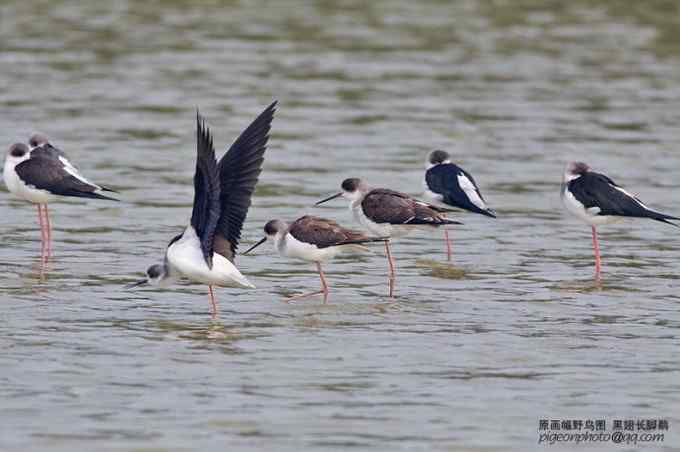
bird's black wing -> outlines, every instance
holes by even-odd
[[[50,157],[55,158],[61,157],[66,158],[66,154],[60,149],[55,147],[49,143],[44,143],[39,146],[34,148],[31,152],[32,155],[43,154]]]
[[[334,221],[310,215],[306,215],[298,219],[290,225],[288,232],[296,239],[302,242],[314,245],[321,249],[333,246],[357,244],[379,241],[384,241],[385,238],[370,237],[358,231],[344,228]]]
[[[219,175],[212,138],[203,118],[197,112],[197,150],[196,169],[194,177],[195,194],[191,220],[191,224],[200,240],[202,253],[209,268],[212,268],[212,257],[214,249],[214,241],[215,233],[220,216],[220,184]]]
[[[80,177],[81,179],[85,178],[79,174],[79,170],[77,166],[70,162],[65,153],[60,149],[55,147],[48,142],[40,145],[30,150],[32,158],[38,157],[56,161],[55,164],[63,166],[65,169],[68,165],[72,171],[74,170]],[[96,185],[91,183],[90,185],[95,186],[95,190],[105,191],[114,193],[118,193],[117,191],[101,185]],[[114,199],[109,197],[104,196],[105,199]]]
[[[568,189],[576,199],[587,209],[595,207],[600,209],[597,215],[606,216],[620,216],[649,218],[665,222],[669,219],[677,220],[677,218],[654,211],[645,206],[639,199],[624,190],[612,180],[603,174],[592,172],[587,172],[568,183]]]
[[[219,176],[221,184],[221,194],[220,198],[221,214],[217,229],[215,244],[215,251],[233,262],[240,237],[242,227],[251,203],[251,198],[262,169],[266,147],[277,102],[275,101],[260,114],[241,134],[221,160],[219,164]]]
[[[468,190],[472,189],[485,205],[485,201],[473,177],[463,169],[452,163],[436,165],[426,171],[425,179],[428,187],[432,192],[442,195],[444,204],[492,217],[496,217],[494,213],[491,209],[481,207],[473,202],[464,188],[460,184],[459,176],[469,181]]]
[[[18,164],[15,168],[16,173],[23,182],[38,189],[49,191],[50,193],[63,196],[103,199],[118,201],[116,199],[100,194],[101,187],[86,182],[76,177],[67,171],[64,164],[57,158],[53,158],[48,154],[32,151],[29,159]]]
[[[366,216],[371,220],[377,223],[388,223],[398,225],[402,224],[419,225],[431,225],[458,224],[458,222],[450,220],[443,216],[438,209],[431,205],[422,201],[418,201],[403,193],[387,189],[374,189],[367,194],[362,202],[362,208]]]

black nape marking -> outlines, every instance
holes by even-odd
[[[449,159],[449,154],[446,152],[442,150],[435,150],[430,153],[430,159],[429,159],[431,164],[439,164]]]
[[[276,235],[279,230],[279,220],[272,220],[268,222],[267,222],[264,227],[265,234],[270,235]]]
[[[161,264],[157,264],[150,266],[147,271],[148,278],[155,279],[159,277],[162,276],[163,272],[163,268]]]
[[[356,178],[347,178],[342,182],[341,187],[344,191],[351,192],[355,192],[358,187],[360,183],[360,179]]]
[[[573,162],[572,165],[572,173],[576,175],[582,175],[590,171],[590,167],[585,163],[581,162]]]
[[[35,133],[37,134],[32,135],[29,140],[29,145],[32,147],[36,147],[43,144],[48,143],[49,143],[49,141],[45,135],[39,133]]]
[[[18,158],[22,157],[28,152],[28,148],[22,143],[18,143],[13,145],[12,145],[10,149],[10,155]]]

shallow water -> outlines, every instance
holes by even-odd
[[[645,450],[676,450],[680,447],[678,230],[659,223],[631,221],[601,229],[605,285],[594,287],[589,228],[564,214],[557,194],[565,162],[580,159],[605,172],[657,209],[679,215],[680,48],[678,7],[668,2],[602,2],[595,10],[585,0],[536,8],[529,1],[389,2],[324,1],[310,7],[293,2],[162,2],[119,1],[113,5],[44,0],[0,5],[0,122],[6,147],[37,129],[47,133],[92,179],[120,189],[122,203],[69,201],[52,204],[55,256],[41,276],[36,208],[0,193],[0,370],[0,450],[212,450],[256,448],[271,450],[421,450],[524,451],[536,448],[539,419],[667,418],[671,427],[663,443],[645,446]],[[420,195],[424,157],[432,147],[447,148],[476,179],[499,220],[463,213],[454,216],[466,224],[453,230],[455,268],[447,267],[440,233],[413,234],[394,244],[398,270],[397,300],[388,300],[383,250],[343,257],[325,266],[332,291],[328,305],[315,298],[289,306],[280,299],[318,286],[313,265],[279,258],[268,245],[236,261],[258,290],[217,289],[222,315],[212,322],[205,287],[183,284],[171,290],[122,291],[150,264],[161,259],[166,244],[188,221],[192,199],[195,108],[207,117],[220,151],[274,98],[280,101],[264,171],[242,235],[246,246],[259,239],[265,221],[314,213],[354,224],[342,200],[314,209],[313,202],[337,190],[342,178],[359,175],[376,184]],[[643,446],[587,445],[588,450],[636,450]]]

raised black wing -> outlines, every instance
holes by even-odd
[[[296,239],[302,242],[315,245],[319,248],[326,248],[332,246],[358,244],[386,240],[386,238],[369,237],[361,232],[344,228],[334,221],[319,217],[307,215],[298,219],[290,225],[288,232]]]
[[[426,171],[425,179],[428,187],[432,192],[442,195],[444,204],[492,217],[495,217],[494,212],[486,206],[486,203],[473,177],[463,169],[452,163],[436,165]]]
[[[371,220],[377,223],[404,224],[417,225],[430,225],[461,224],[458,222],[449,220],[441,214],[441,210],[424,202],[418,201],[403,193],[387,189],[374,189],[367,194],[362,202],[362,208],[366,216]]]
[[[196,169],[194,177],[195,194],[191,220],[191,224],[200,240],[202,253],[209,268],[212,268],[212,256],[214,248],[214,241],[215,233],[220,216],[220,186],[219,173],[215,156],[212,137],[209,130],[206,126],[203,119],[197,111],[197,150]]]
[[[678,220],[678,218],[667,215],[651,210],[636,197],[626,191],[605,175],[594,172],[586,172],[568,183],[568,189],[576,199],[587,209],[595,207],[600,209],[597,215],[608,216],[620,216],[649,218],[668,223],[668,219]]]
[[[47,153],[36,152],[33,150],[30,158],[18,164],[15,169],[20,179],[25,183],[38,189],[46,190],[56,195],[87,198],[104,199],[118,201],[116,199],[100,194],[101,187],[88,183],[80,178],[74,176],[77,172],[73,173],[69,172],[63,162],[57,158],[54,158]]]
[[[275,101],[260,114],[241,134],[221,160],[219,164],[219,175],[221,186],[221,194],[220,198],[221,212],[216,235],[215,251],[233,262],[240,237],[242,227],[251,203],[251,198],[262,169],[266,147],[277,102]]]

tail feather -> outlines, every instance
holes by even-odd
[[[437,226],[452,225],[454,224],[459,225],[464,224],[461,222],[440,217],[441,218],[413,218],[402,224],[407,225],[422,225]]]
[[[680,226],[668,220],[673,220],[680,221],[680,218],[668,215],[658,212],[650,210],[647,210],[648,217],[654,220],[658,221],[678,227]]]
[[[654,218],[654,220],[658,221],[671,225],[675,226],[680,228],[680,225],[677,224],[667,220],[668,219],[662,218]]]
[[[115,198],[100,194],[101,193],[95,192],[77,191],[73,190],[68,192],[60,193],[60,195],[65,196],[85,198],[110,200],[118,202],[120,200]]]
[[[483,215],[493,218],[497,218],[496,212],[494,210],[490,209],[485,209],[487,210],[482,210],[478,213],[480,213]]]
[[[439,224],[453,224],[462,225],[463,223],[458,221],[447,219],[443,219],[441,223]]]
[[[444,207],[440,205],[430,204],[428,204],[428,207],[433,210],[439,213],[449,213],[454,212],[457,210],[454,208]]]
[[[342,243],[343,245],[348,244],[348,245],[355,244],[373,243],[376,242],[384,242],[389,240],[389,237],[370,237],[368,238],[349,240]]]
[[[383,242],[388,241],[390,237],[367,237],[369,238],[356,239],[352,239],[344,241],[339,243],[332,244],[326,245],[328,246],[320,247],[318,244],[317,247],[321,248],[326,248],[330,246],[334,246],[357,245],[361,245],[366,243]]]

